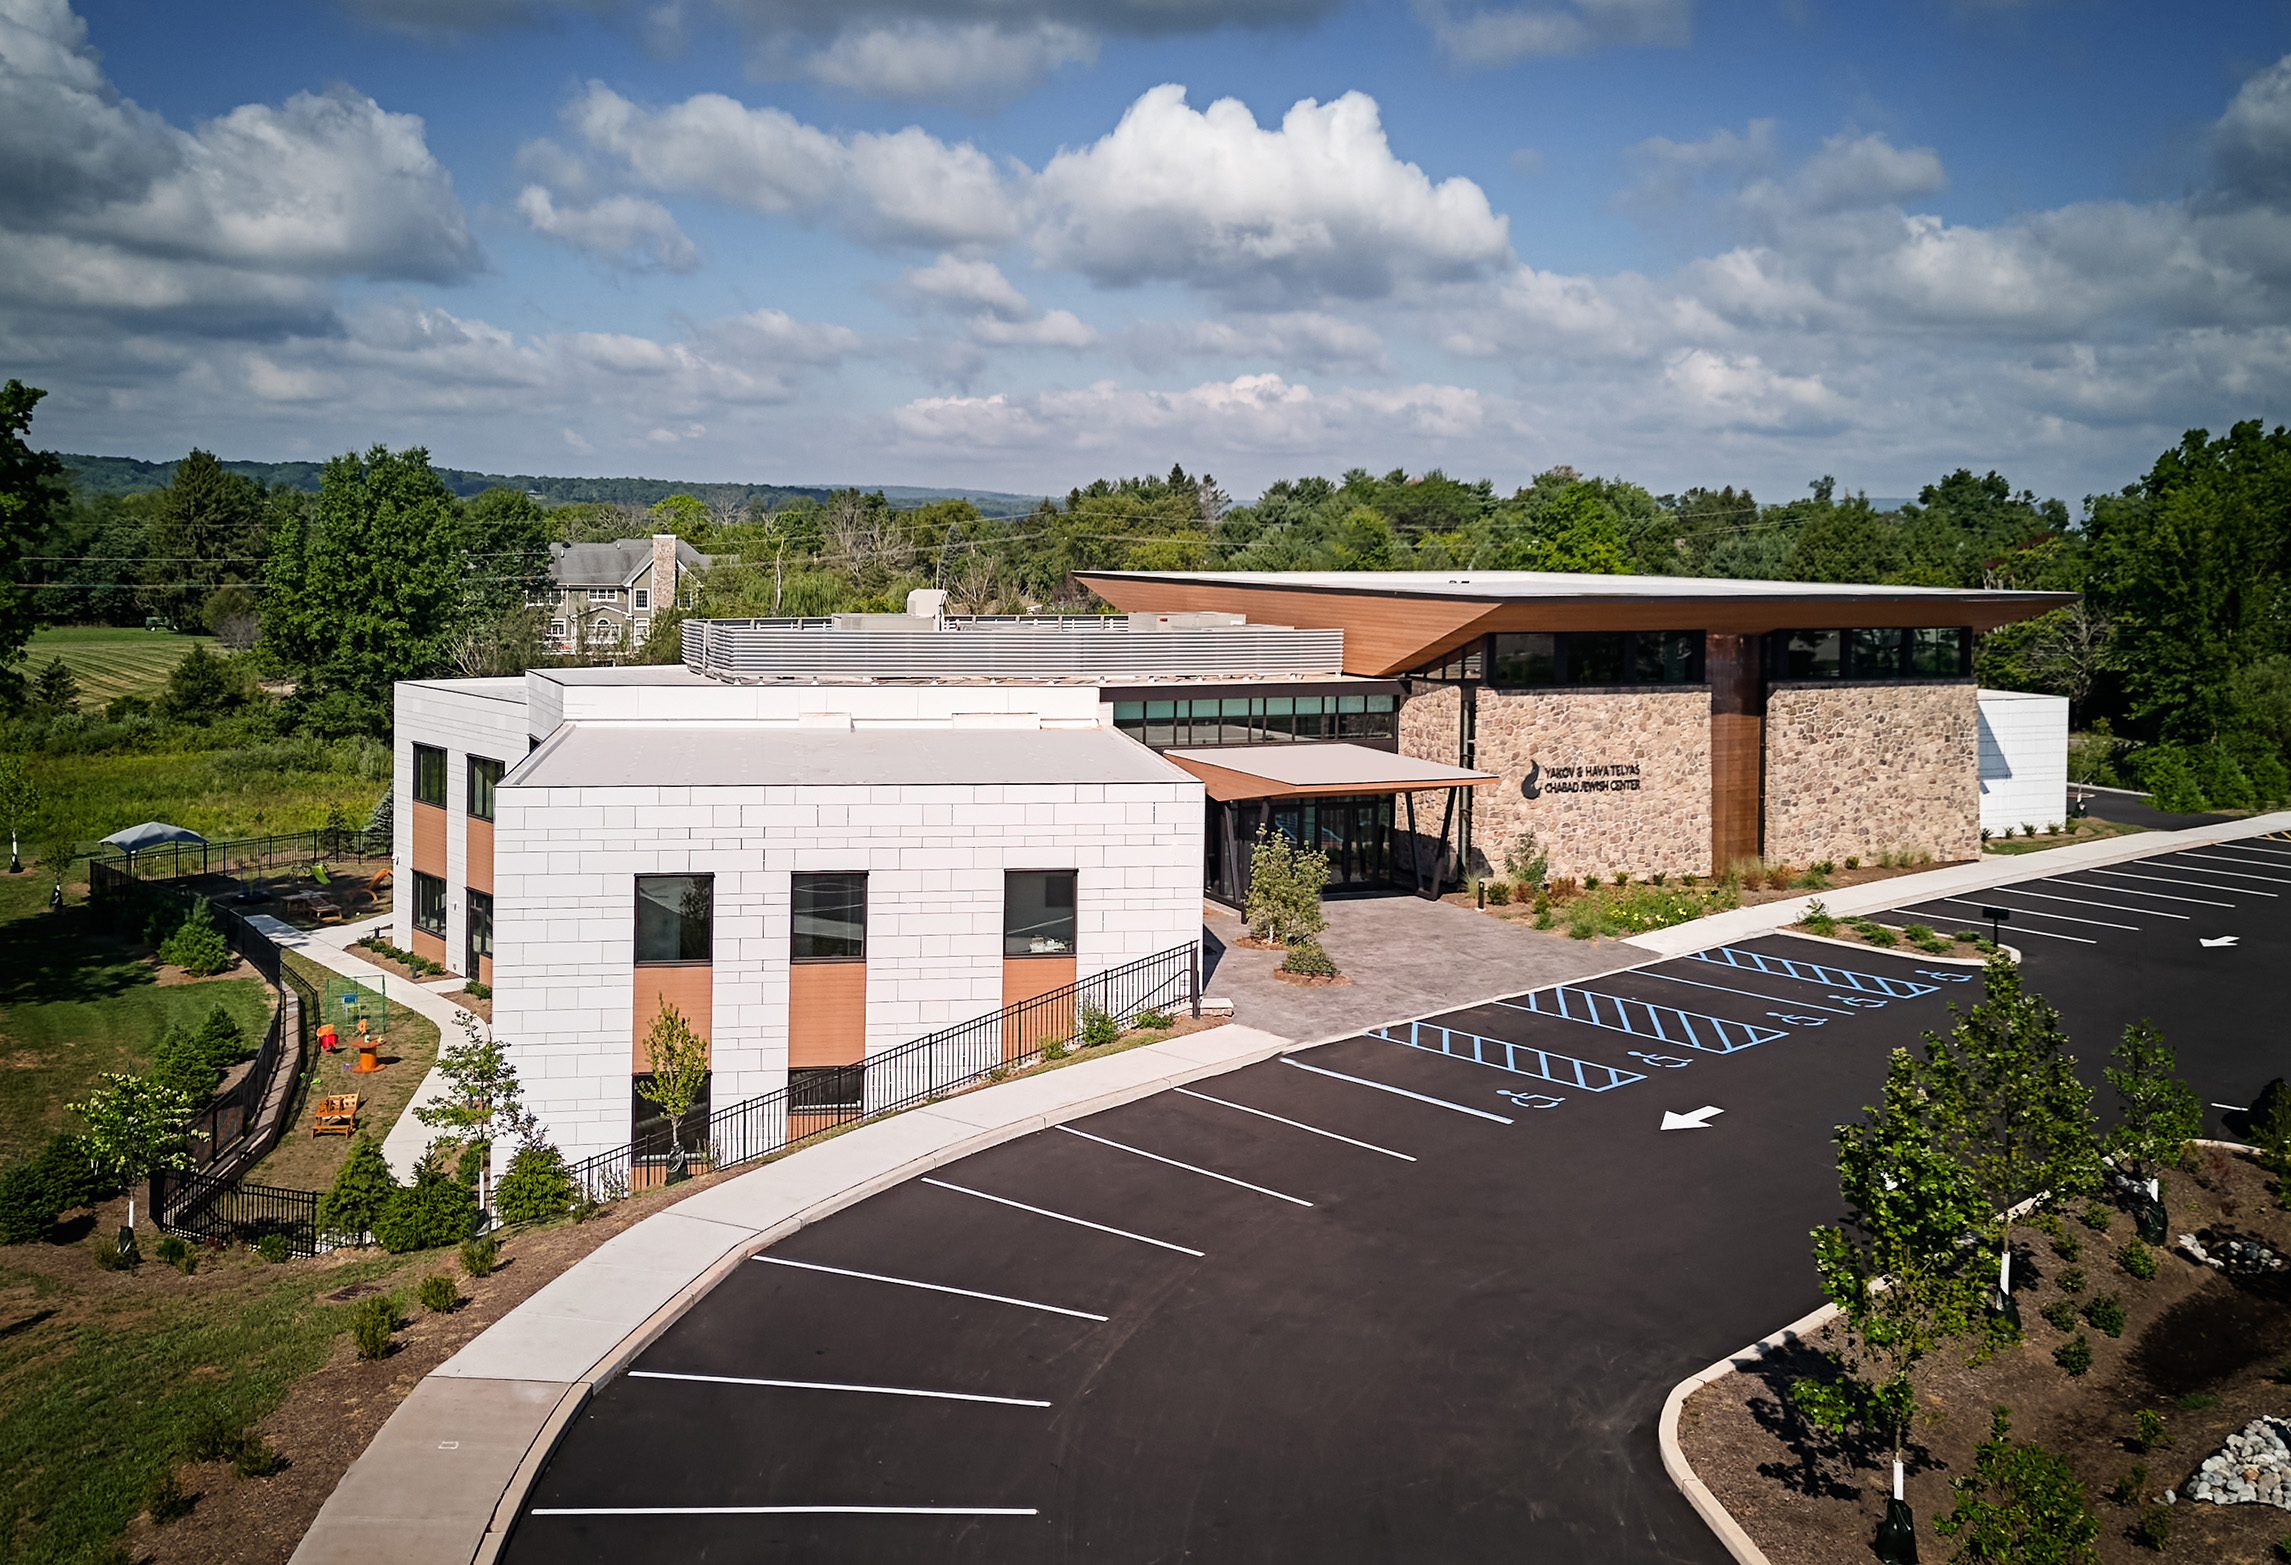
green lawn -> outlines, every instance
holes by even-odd
[[[267,987],[253,975],[161,987],[145,964],[95,930],[84,905],[74,903],[59,913],[46,912],[39,876],[0,876],[0,1164],[31,1150],[72,1119],[64,1105],[83,1096],[101,1073],[141,1070],[159,1036],[175,1021],[197,1021],[219,1002],[232,1012],[253,1042],[260,1040],[272,1009]]]
[[[215,645],[214,638],[119,627],[45,627],[34,632],[25,669],[31,673],[59,657],[78,679],[82,703],[104,704],[121,695],[155,696],[164,686],[174,667],[197,644]]]

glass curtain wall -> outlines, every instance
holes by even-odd
[[[1208,802],[1205,889],[1221,900],[1237,905],[1245,898],[1250,855],[1259,827],[1268,824],[1295,844],[1327,853],[1331,869],[1329,891],[1379,889],[1394,883],[1394,796],[1387,794]]]

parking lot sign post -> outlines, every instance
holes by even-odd
[[[1992,945],[2001,945],[2000,927],[2002,922],[2009,921],[2012,910],[1996,907],[1984,907],[1981,911],[1982,916],[1990,921],[1992,926]]]

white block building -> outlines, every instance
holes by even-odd
[[[1980,827],[2000,835],[2009,827],[2017,830],[2025,825],[2048,826],[2067,818],[2067,772],[2068,704],[2067,698],[1981,688],[1978,692]]]

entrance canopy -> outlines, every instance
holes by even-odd
[[[1192,750],[1165,750],[1162,757],[1200,778],[1213,801],[1411,792],[1492,783],[1500,780],[1492,774],[1346,743],[1301,745],[1231,746]]]

